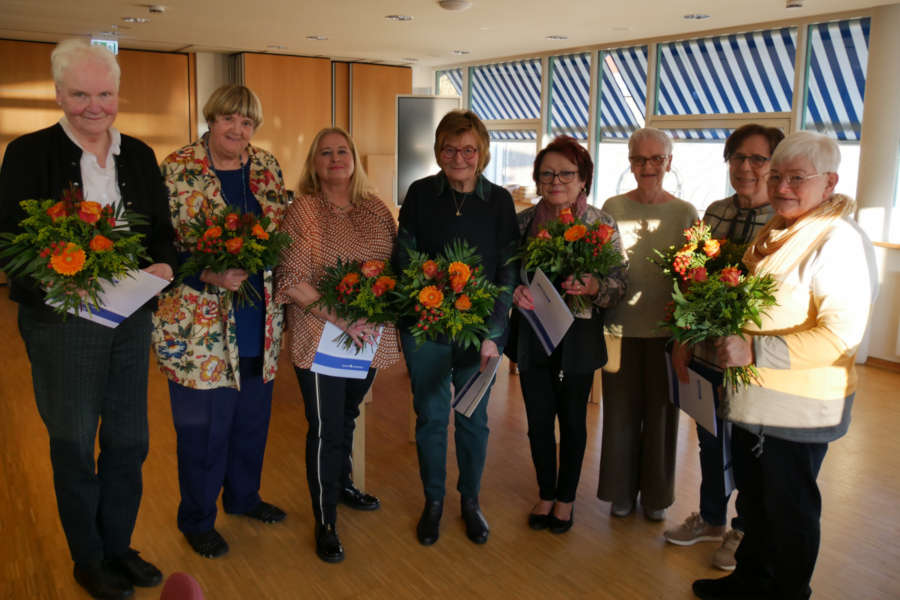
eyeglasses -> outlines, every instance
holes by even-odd
[[[771,158],[756,154],[751,155],[739,154],[733,154],[728,159],[729,163],[734,166],[741,166],[745,161],[749,161],[751,166],[757,168],[764,166]]]
[[[539,171],[538,178],[541,183],[553,183],[554,180],[558,178],[561,184],[569,183],[573,181],[578,173],[577,171],[564,171],[556,172],[547,170],[549,171]]]
[[[459,148],[447,145],[442,147],[441,152],[442,158],[449,160],[455,157],[457,153],[461,154],[464,159],[468,160],[476,156],[478,152],[478,148],[473,146],[466,146]]]
[[[669,155],[657,155],[649,157],[640,156],[634,155],[636,156],[629,156],[629,160],[632,166],[643,167],[648,161],[654,166],[662,166],[669,157]]]
[[[796,189],[800,187],[808,180],[826,174],[824,173],[817,173],[806,175],[785,175],[775,172],[769,172],[767,180],[768,185],[776,188],[780,186],[782,182],[786,182],[790,188]]]

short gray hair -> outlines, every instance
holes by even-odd
[[[115,56],[105,46],[93,45],[83,38],[74,38],[61,41],[51,53],[51,65],[53,78],[56,85],[61,85],[66,71],[72,66],[91,59],[102,63],[107,67],[114,80],[117,91],[118,90],[121,72]]]
[[[666,155],[671,155],[673,150],[673,143],[671,137],[664,131],[656,128],[648,127],[644,127],[633,132],[629,138],[628,144],[629,154],[633,152],[636,145],[646,140],[656,141],[664,146]]]
[[[837,172],[840,162],[840,151],[837,142],[828,136],[813,131],[799,131],[790,134],[777,146],[771,157],[770,163],[773,167],[796,158],[805,158],[809,160],[818,173]]]

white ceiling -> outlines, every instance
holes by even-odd
[[[67,37],[117,33],[121,48],[176,51],[267,52],[417,65],[425,67],[680,34],[860,9],[876,5],[893,4],[894,0],[806,0],[803,8],[787,9],[783,0],[472,0],[472,8],[461,12],[444,11],[432,0],[160,0],[167,10],[162,14],[150,14],[147,4],[118,0],[0,0],[0,38],[54,42]],[[413,16],[410,22],[390,22],[384,18],[391,13]],[[150,24],[125,24],[122,17],[149,17]],[[683,15],[692,13],[709,14],[710,19],[686,20]],[[566,35],[566,41],[547,40],[547,35]],[[325,41],[308,41],[310,35],[327,36]],[[460,56],[450,53],[454,50],[468,50],[471,54]]]

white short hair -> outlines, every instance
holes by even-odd
[[[629,155],[633,152],[636,145],[646,140],[651,140],[659,143],[664,146],[666,155],[671,155],[673,150],[673,143],[671,137],[664,131],[656,128],[648,127],[644,127],[633,132],[630,137],[628,143]]]
[[[774,169],[779,165],[797,158],[805,158],[809,160],[818,173],[837,172],[840,162],[840,151],[837,142],[828,136],[813,131],[799,131],[790,134],[778,145],[772,155],[770,163]]]
[[[65,73],[69,68],[86,60],[95,60],[107,66],[118,90],[121,72],[116,58],[105,46],[93,45],[83,38],[74,38],[61,41],[51,53],[51,66],[54,83],[59,86],[62,82]]]

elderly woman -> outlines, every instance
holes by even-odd
[[[176,435],[181,500],[176,523],[194,551],[205,557],[217,557],[228,551],[227,541],[214,529],[217,496],[223,490],[223,510],[269,523],[284,520],[284,511],[260,499],[259,491],[283,321],[282,309],[274,303],[272,270],[250,273],[240,269],[229,269],[219,273],[207,270],[190,277],[164,295],[154,319],[154,347],[160,368],[168,378],[171,405]],[[257,96],[244,86],[226,85],[215,90],[202,110],[210,130],[199,140],[167,156],[161,167],[168,189],[170,213],[184,258],[195,242],[187,226],[195,217],[233,206],[248,214],[265,215],[280,223],[287,199],[279,164],[271,154],[250,144],[250,139],[262,123],[262,110]],[[257,290],[257,303],[236,306],[227,292],[235,292],[245,280]]]
[[[137,310],[114,329],[72,316],[65,320],[44,304],[44,292],[33,279],[13,278],[9,298],[19,303],[18,325],[31,363],[35,399],[49,435],[51,460],[59,515],[73,561],[75,580],[96,598],[122,598],[133,594],[132,585],[151,586],[161,582],[161,573],[129,547],[142,494],[141,468],[148,451],[147,388],[152,302]],[[147,224],[133,227],[144,235],[143,244],[154,264],[144,264],[145,271],[170,280],[178,260],[166,208],[166,196],[153,151],[143,142],[120,133],[112,126],[118,111],[119,66],[111,52],[81,40],[65,40],[51,54],[57,101],[65,114],[56,125],[18,138],[9,144],[0,171],[0,232],[17,232],[24,213],[19,204],[24,199],[59,199],[71,184],[82,190],[85,200],[111,206],[121,205],[144,216]],[[99,424],[100,454],[95,466],[94,452]]]
[[[834,192],[840,156],[838,146],[831,138],[812,132],[797,132],[786,137],[772,155],[767,189],[776,214],[745,252],[743,261],[753,275],[771,275],[777,282],[776,303],[762,318],[762,326],[747,328],[745,336],[732,336],[715,341],[720,366],[756,365],[760,379],[743,389],[726,391],[723,416],[733,423],[733,457],[745,534],[736,552],[736,570],[725,578],[694,581],[694,593],[701,598],[729,598],[754,594],[764,598],[808,599],[820,538],[821,497],[816,480],[829,443],[846,434],[856,388],[855,355],[866,328],[869,312],[877,290],[877,274],[871,242],[851,219],[854,206],[852,199]]]
[[[678,410],[668,399],[665,347],[667,338],[658,327],[671,296],[672,284],[650,260],[655,249],[662,250],[681,241],[682,231],[698,218],[693,206],[663,190],[663,177],[671,169],[672,141],[664,131],[644,127],[634,132],[629,140],[629,160],[638,188],[607,200],[602,209],[617,221],[629,264],[628,290],[624,300],[606,314],[611,359],[602,376],[603,396],[603,431],[598,498],[612,502],[611,513],[617,517],[626,517],[633,511],[639,492],[645,518],[656,521],[664,519],[666,509],[674,500],[674,478],[678,420]]]
[[[468,242],[481,256],[483,273],[490,280],[511,290],[517,278],[517,266],[512,263],[519,237],[514,206],[509,192],[485,179],[482,173],[489,160],[489,134],[474,112],[457,110],[444,116],[436,129],[434,151],[441,173],[411,183],[399,216],[399,237],[395,261],[399,270],[408,265],[410,249],[436,256],[449,243],[458,239]],[[479,349],[463,348],[447,340],[426,341],[419,345],[408,330],[409,324],[401,324],[401,343],[410,375],[416,419],[416,443],[426,505],[416,528],[420,544],[430,545],[437,542],[445,492],[447,442],[452,384],[458,389],[493,357],[497,357],[505,341],[511,293],[505,290],[497,299],[487,322],[489,330]],[[478,496],[487,450],[487,402],[488,390],[470,418],[454,411],[456,452],[459,471],[458,489],[461,494],[461,510],[469,539],[478,544],[486,542],[489,532],[488,524],[479,507]]]
[[[703,219],[710,226],[712,237],[743,245],[750,242],[775,213],[770,204],[766,182],[771,154],[784,135],[780,130],[756,124],[747,124],[735,130],[725,142],[724,156],[729,168],[730,183],[735,192],[731,197],[712,203],[705,212]],[[701,483],[699,512],[692,513],[680,526],[663,532],[665,539],[672,544],[686,546],[703,541],[723,541],[712,557],[712,565],[726,571],[734,568],[734,553],[743,535],[743,527],[739,513],[732,521],[732,529],[726,533],[727,509],[730,495],[725,495],[722,437],[717,437],[698,424],[696,428],[700,450]],[[680,379],[686,382],[688,378],[687,367],[691,352],[689,348],[676,343],[673,352],[673,365]],[[717,431],[722,431],[722,422],[717,418]]]
[[[607,355],[603,332],[604,309],[616,304],[626,292],[625,266],[620,266],[603,279],[589,273],[576,281],[571,275],[560,283],[566,295],[586,295],[593,303],[588,315],[579,315],[556,349],[548,356],[530,325],[513,314],[518,326],[518,337],[511,352],[519,364],[521,385],[528,419],[528,435],[539,488],[539,497],[527,520],[532,529],[548,529],[555,533],[565,533],[573,525],[573,507],[586,445],[586,412],[594,371],[605,364]],[[603,223],[615,229],[611,242],[622,253],[616,222],[609,215],[587,203],[593,172],[593,163],[588,152],[572,137],[558,137],[537,154],[532,177],[542,198],[537,205],[518,213],[518,223],[523,243],[535,236],[546,223],[558,218],[560,211],[567,208],[577,217],[588,223]],[[535,308],[527,285],[518,285],[513,296],[515,305],[527,311]],[[555,427],[558,418],[559,424],[559,445],[558,470]]]
[[[309,427],[306,442],[306,472],[315,520],[316,554],[325,562],[340,562],[345,556],[336,529],[338,500],[356,510],[376,510],[379,506],[379,499],[357,489],[352,482],[351,457],[355,421],[360,412],[359,407],[379,368],[390,366],[400,358],[395,328],[390,324],[382,331],[376,352],[366,378],[356,379],[323,375],[310,370],[326,322],[334,323],[360,345],[378,338],[377,326],[364,321],[346,322],[327,308],[311,306],[320,296],[315,287],[325,268],[342,261],[389,260],[396,237],[396,227],[391,213],[370,189],[355,146],[348,133],[341,128],[328,128],[320,131],[312,141],[299,187],[300,194],[287,211],[283,228],[294,241],[285,252],[279,272],[276,301],[286,303],[291,355],[303,398]]]

